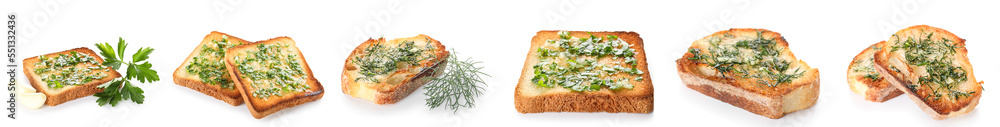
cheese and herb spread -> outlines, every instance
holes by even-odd
[[[609,35],[601,37],[595,36],[591,34],[589,37],[581,38],[570,36],[570,32],[560,30],[558,39],[548,40],[540,47],[536,49],[536,56],[540,61],[532,67],[534,70],[534,75],[531,80],[535,85],[546,88],[559,87],[565,88],[574,91],[597,91],[602,88],[606,88],[611,90],[630,89],[634,88],[631,81],[642,81],[644,72],[637,68],[636,51],[627,43],[614,35]]]
[[[790,83],[795,79],[803,75],[804,71],[799,68],[792,68],[790,62],[796,62],[783,58],[783,55],[791,55],[784,52],[786,49],[778,45],[775,38],[765,38],[759,30],[756,37],[737,37],[728,33],[721,35],[713,36],[708,39],[708,45],[703,48],[690,48],[689,50],[694,56],[688,59],[707,66],[717,74],[724,78],[749,79],[756,79],[756,83],[770,87],[775,87],[784,84]]]
[[[109,76],[101,72],[110,71],[109,67],[104,66],[93,57],[86,54],[73,51],[67,54],[58,54],[58,56],[52,57],[48,57],[44,55],[38,57],[40,61],[34,64],[34,73],[40,76],[42,81],[46,83],[47,87],[57,89],[69,86],[80,85]]]
[[[230,43],[227,36],[223,35],[221,40],[212,40],[211,43],[200,46],[200,52],[197,57],[195,55],[186,67],[186,71],[191,74],[197,75],[202,82],[207,84],[218,85],[222,88],[229,89],[234,89],[234,84],[232,80],[222,58],[224,58],[226,50],[233,47],[241,44],[241,42]]]
[[[256,48],[241,52],[232,57],[236,66],[236,70],[239,71],[240,78],[247,79],[246,86],[252,93],[252,97],[263,98],[267,98],[273,96],[281,96],[288,93],[301,92],[305,92],[311,89],[308,83],[308,76],[304,71],[303,65],[298,59],[298,54],[288,49],[289,45],[281,44],[257,44]]]
[[[422,61],[434,59],[436,57],[434,53],[435,49],[434,45],[430,44],[431,41],[428,37],[426,42],[420,43],[408,40],[398,44],[385,44],[381,41],[375,43],[364,48],[362,53],[351,58],[349,58],[351,63],[355,64],[358,69],[357,73],[359,74],[354,80],[357,82],[362,82],[381,83],[387,79],[400,79],[398,78],[390,78],[390,76],[405,76],[419,73],[425,68],[419,67]],[[394,83],[386,83],[390,85],[397,85]],[[414,66],[419,66],[415,68],[410,68]]]
[[[862,59],[858,59],[856,60],[850,65],[852,69],[850,70],[855,74],[865,75],[863,77],[866,79],[874,82],[881,81],[882,77],[881,76],[875,69],[874,58],[873,56],[875,51],[876,52],[880,51],[882,47],[875,46],[871,46],[870,49],[875,50],[872,52],[864,54],[864,55],[869,57]]]
[[[958,44],[954,44],[951,39],[943,38],[938,39],[933,37],[934,33],[922,33],[918,36],[913,36],[905,38],[895,35],[893,35],[896,45],[891,46],[891,51],[903,50],[906,59],[905,63],[911,66],[915,66],[912,71],[917,72],[925,72],[922,74],[918,74],[918,81],[906,86],[909,88],[918,92],[915,92],[925,100],[930,101],[939,100],[943,98],[949,98],[952,100],[971,97],[977,91],[964,91],[959,89],[959,85],[968,81],[966,69],[953,63],[956,50],[962,48]],[[899,72],[898,68],[893,70]]]

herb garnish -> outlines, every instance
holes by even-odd
[[[966,70],[960,66],[954,66],[951,61],[955,59],[951,57],[956,53],[956,49],[962,48],[956,44],[950,44],[951,40],[943,37],[939,41],[935,41],[932,37],[934,33],[929,33],[925,36],[919,37],[910,37],[900,43],[900,36],[894,35],[897,45],[891,46],[893,51],[904,50],[904,54],[907,64],[915,66],[923,66],[927,75],[920,76],[915,84],[910,86],[910,89],[916,89],[926,85],[932,91],[923,98],[926,100],[938,100],[943,96],[947,96],[952,99],[958,99],[961,97],[969,97],[977,91],[960,91],[956,90],[958,85],[968,80],[966,76]],[[925,35],[922,31],[920,35]]]
[[[202,82],[209,84],[218,85],[222,88],[231,89],[235,89],[234,84],[230,77],[229,73],[222,59],[225,57],[225,53],[227,49],[240,45],[243,42],[237,42],[233,44],[229,43],[228,37],[224,35],[221,40],[211,40],[211,44],[201,45],[201,52],[198,56],[194,56],[189,64],[186,68],[187,72],[191,74],[196,74]]]
[[[874,57],[871,57],[874,53],[869,53],[864,55],[870,56],[866,59],[860,59],[853,62],[851,66],[853,67],[852,71],[858,73],[864,73],[863,79],[864,78],[874,82],[881,81],[881,75],[877,72],[876,72],[873,61],[874,61]],[[881,50],[881,48],[873,45],[874,46],[868,47],[876,52]]]
[[[40,76],[42,81],[46,82],[48,88],[58,89],[67,86],[72,86],[79,85],[90,82],[93,80],[100,79],[105,77],[108,75],[101,73],[91,74],[91,72],[98,71],[109,71],[108,67],[104,66],[97,62],[95,58],[86,54],[73,51],[67,54],[59,54],[55,58],[50,58],[43,55],[39,56],[39,62],[34,63],[35,68],[33,71]],[[87,68],[77,68],[77,64],[82,64]]]
[[[481,75],[490,76],[482,71],[483,67],[476,66],[476,64],[482,63],[478,61],[473,61],[470,57],[463,61],[458,60],[457,53],[453,50],[447,59],[447,65],[445,68],[433,71],[443,71],[441,77],[426,77],[430,80],[424,88],[424,89],[428,91],[423,94],[430,97],[426,99],[426,105],[432,109],[445,104],[447,109],[451,109],[455,112],[457,112],[459,108],[475,106],[475,98],[481,95],[486,85]],[[481,83],[483,85],[477,85]]]
[[[419,62],[428,59],[432,59],[436,56],[432,53],[426,56],[421,55],[425,52],[430,52],[434,51],[433,45],[428,44],[424,47],[419,47],[415,45],[414,41],[406,41],[397,45],[394,47],[389,47],[380,41],[365,48],[363,54],[354,57],[351,62],[358,66],[359,70],[358,73],[362,75],[358,77],[354,81],[368,81],[377,83],[381,82],[377,79],[376,75],[382,75],[397,71],[399,63],[401,63],[412,66],[419,65]],[[428,42],[432,41],[428,38],[425,38]]]
[[[267,98],[273,96],[281,96],[285,93],[290,92],[298,92],[310,90],[311,86],[307,84],[305,77],[306,73],[304,72],[301,64],[298,60],[299,55],[291,53],[292,51],[288,49],[282,49],[290,46],[283,44],[258,44],[255,50],[248,50],[238,55],[233,58],[237,70],[242,74],[240,78],[245,78],[253,82],[248,84],[256,90],[251,93],[253,97],[262,98]]]
[[[132,55],[132,61],[125,61],[124,50],[127,45],[121,37],[119,39],[117,50],[106,42],[102,44],[101,43],[95,44],[97,46],[105,60],[103,64],[105,66],[110,66],[116,70],[123,64],[126,64],[127,72],[125,76],[114,80],[110,83],[97,86],[99,88],[104,88],[103,92],[94,94],[94,96],[99,98],[96,102],[101,106],[109,104],[113,107],[117,105],[119,101],[130,100],[138,104],[142,104],[144,100],[144,91],[140,88],[132,85],[131,80],[136,79],[142,83],[151,83],[159,80],[156,70],[149,69],[153,66],[148,62],[145,61],[153,50],[154,49],[148,47],[140,48],[137,52]],[[143,64],[137,64],[141,62]]]
[[[715,70],[723,77],[740,78],[757,78],[757,83],[771,87],[775,87],[782,83],[791,83],[794,79],[803,75],[804,71],[800,71],[799,68],[790,69],[791,63],[780,56],[784,48],[778,46],[774,38],[764,38],[761,31],[757,31],[756,38],[737,41],[735,44],[721,44],[724,38],[731,38],[735,37],[727,33],[720,37],[713,37],[708,40],[711,45],[705,49],[691,48],[687,51],[695,56],[688,58],[699,63],[705,64]]]
[[[534,77],[530,80],[537,86],[548,88],[559,86],[570,90],[579,92],[586,91],[596,91],[605,87],[610,90],[629,89],[633,88],[629,78],[611,78],[619,74],[641,77],[644,72],[638,69],[635,49],[630,48],[631,45],[621,40],[617,36],[611,35],[599,37],[589,33],[590,37],[580,38],[570,36],[568,31],[561,31],[557,34],[561,37],[555,40],[547,40],[545,45],[556,45],[551,48],[545,48],[539,47],[537,50],[537,56],[540,62],[533,66],[534,72]],[[597,61],[602,58],[606,58],[614,60],[622,60],[622,62],[616,62],[605,64]],[[634,81],[641,81],[641,78],[635,78]]]

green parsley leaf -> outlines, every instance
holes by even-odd
[[[121,37],[119,39],[117,51],[119,59],[124,60],[124,50],[127,46],[127,45]]]
[[[100,44],[101,43],[96,44],[102,55],[105,59],[105,61],[102,65],[113,67],[116,71],[124,63],[126,67],[126,75],[111,82],[97,87],[104,89],[102,92],[92,95],[100,98],[96,101],[100,107],[109,104],[113,107],[117,105],[119,101],[130,100],[135,103],[140,104],[144,103],[144,91],[140,88],[135,86],[130,82],[132,79],[136,79],[143,83],[150,83],[156,81],[160,81],[156,71],[151,69],[152,65],[148,62],[144,62],[141,64],[136,64],[149,58],[147,57],[154,49],[147,47],[140,48],[132,57],[132,61],[125,61],[124,50],[127,46],[123,39],[119,37],[118,49],[114,49],[110,44],[106,43]]]
[[[100,44],[102,43],[97,43],[99,44],[94,44],[97,46],[101,53],[100,53],[105,59],[104,58],[105,62],[101,64],[105,66],[110,66],[114,69],[118,69],[122,63],[121,61],[117,59],[116,54],[114,49],[110,44],[106,43]]]
[[[140,64],[135,66],[138,72],[135,76],[140,82],[145,83],[150,82],[159,81],[159,78],[156,71],[151,69],[150,69],[152,65],[150,63],[146,62],[142,64]]]
[[[148,59],[148,56],[154,49],[147,47],[145,48],[141,48],[132,56],[133,58],[133,62],[140,62],[145,60]]]

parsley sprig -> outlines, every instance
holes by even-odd
[[[100,43],[95,44],[100,51],[105,61],[102,65],[111,67],[116,70],[120,68],[124,64],[126,68],[126,76],[114,80],[110,83],[98,86],[98,88],[103,88],[103,91],[93,95],[100,98],[96,101],[100,107],[109,104],[113,107],[117,105],[119,101],[130,100],[138,104],[142,104],[144,100],[144,92],[141,88],[134,86],[131,82],[132,79],[136,79],[142,83],[149,83],[159,81],[159,78],[156,71],[151,69],[152,65],[147,60],[149,55],[153,50],[152,48],[146,47],[141,48],[131,56],[133,60],[129,61],[125,61],[124,50],[127,46],[127,43],[120,37],[116,49],[106,42],[102,44]]]

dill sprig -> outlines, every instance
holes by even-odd
[[[430,97],[426,99],[426,105],[433,109],[442,105],[447,106],[444,108],[452,109],[455,114],[459,108],[475,107],[475,98],[482,94],[485,89],[486,84],[481,76],[482,75],[490,76],[482,71],[483,67],[478,67],[475,65],[482,62],[474,61],[469,58],[463,61],[459,61],[454,49],[447,59],[447,65],[443,70],[439,69],[433,71],[444,71],[440,77],[428,77],[430,80],[424,88],[427,91],[423,94]]]

